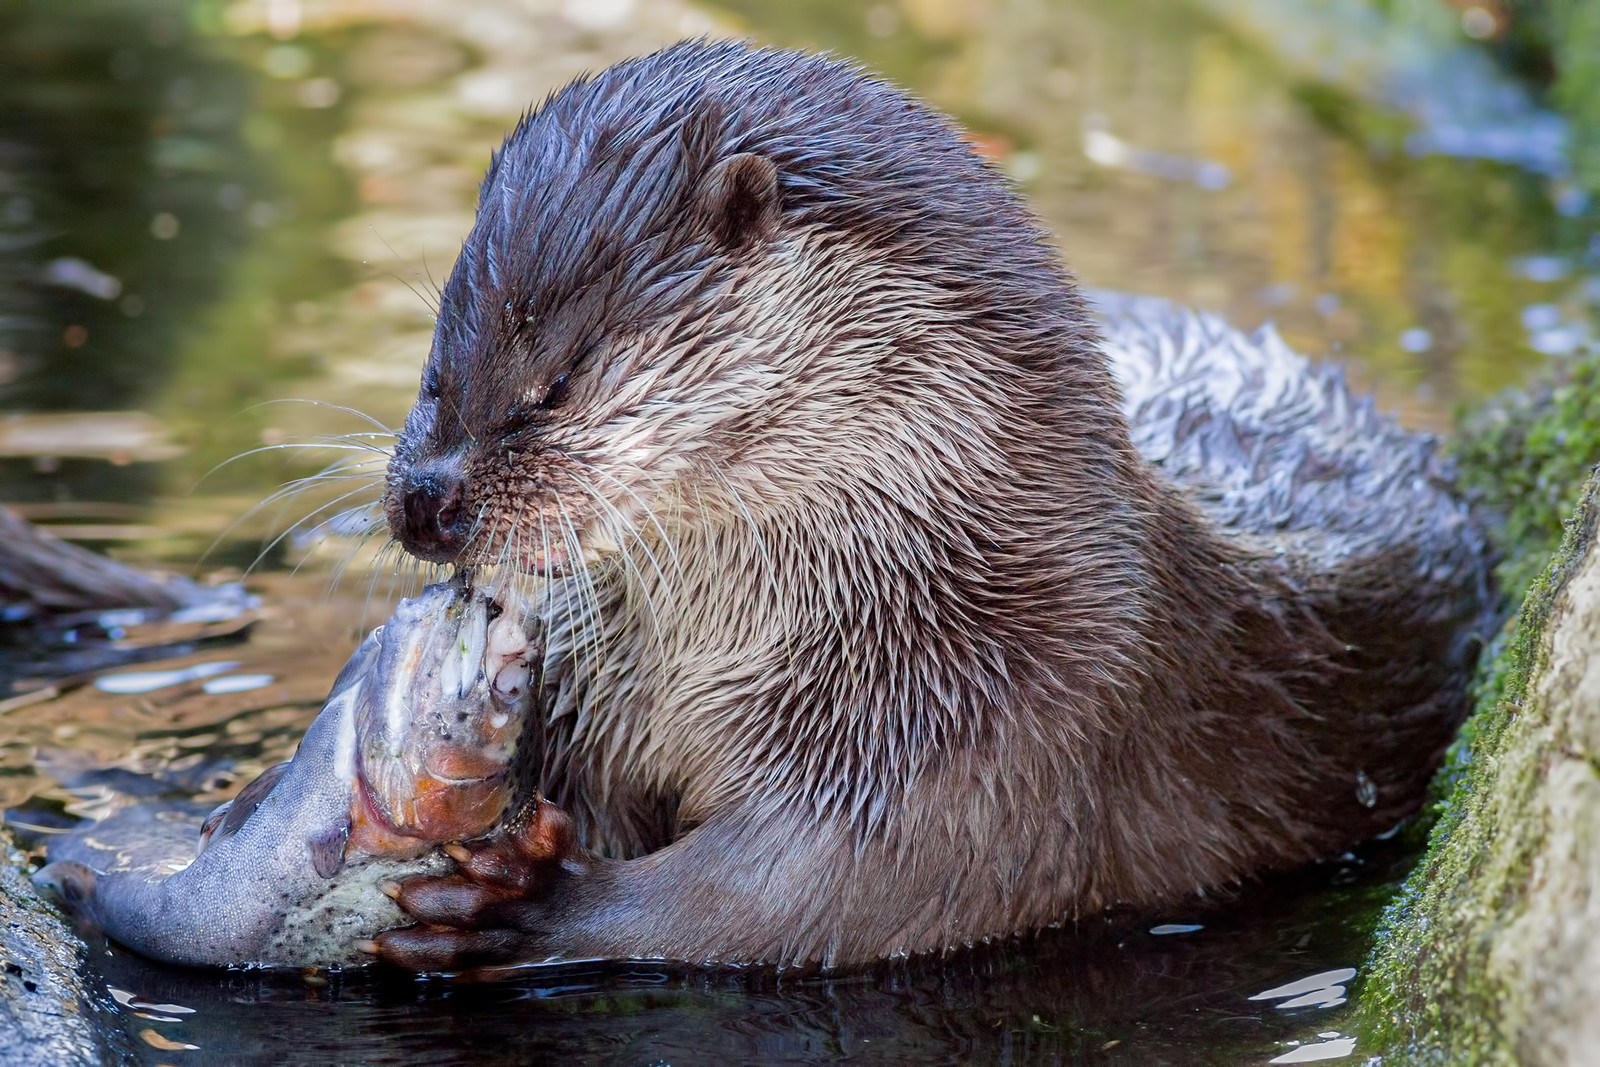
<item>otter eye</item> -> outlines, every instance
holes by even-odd
[[[535,402],[531,399],[532,394],[512,406],[504,415],[504,424],[509,432],[519,433],[531,428],[541,420],[538,413],[552,409],[559,405],[566,394],[569,378],[568,374],[564,373],[551,380],[541,400]]]
[[[566,394],[569,381],[569,374],[563,373],[552,380],[542,401],[539,406],[548,409],[559,405]]]

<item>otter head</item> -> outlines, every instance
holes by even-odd
[[[577,174],[564,174],[526,158],[526,126],[498,158],[484,187],[479,219],[445,290],[440,321],[417,401],[389,466],[387,514],[392,533],[410,553],[432,561],[503,562],[539,569],[559,566],[572,552],[589,551],[606,518],[639,510],[693,463],[697,419],[690,393],[697,383],[717,375],[704,309],[744,261],[758,256],[776,234],[781,199],[773,162],[757,153],[697,154],[671,136],[640,144],[602,142]]]
[[[741,511],[892,476],[910,448],[945,465],[950,434],[925,430],[920,404],[957,419],[994,420],[996,390],[1082,331],[1054,254],[1003,183],[942,119],[888,87],[832,60],[728,44],[689,43],[625,64],[562,90],[523,121],[491,163],[473,228],[447,283],[420,393],[388,465],[385,507],[390,530],[405,550],[427,561],[510,564],[522,570],[559,570],[663,521],[695,522],[732,498]],[[959,367],[976,350],[995,367]]]

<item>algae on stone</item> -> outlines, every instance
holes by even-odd
[[[1545,570],[1532,584],[1514,628],[1485,673],[1479,705],[1459,754],[1454,787],[1443,800],[1428,851],[1381,923],[1378,948],[1361,998],[1361,1018],[1370,1036],[1366,1047],[1384,1049],[1386,1063],[1550,1064],[1587,1062],[1580,1050],[1600,1048],[1600,946],[1600,744],[1600,667],[1590,667],[1600,646],[1600,551],[1595,544],[1600,518],[1600,475],[1591,475],[1562,544]]]

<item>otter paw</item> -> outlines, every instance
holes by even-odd
[[[444,847],[458,865],[458,873],[440,876],[416,876],[383,888],[418,925],[388,930],[360,946],[384,963],[419,972],[460,972],[532,962],[540,957],[536,946],[550,910],[546,900],[557,883],[581,874],[586,862],[566,813],[541,798],[533,814],[520,825],[473,844],[451,844]]]

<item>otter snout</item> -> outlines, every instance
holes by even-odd
[[[387,515],[392,535],[414,556],[432,562],[452,562],[458,558],[465,546],[468,533],[463,506],[464,486],[460,460],[458,456],[445,456],[411,463],[392,473]]]

